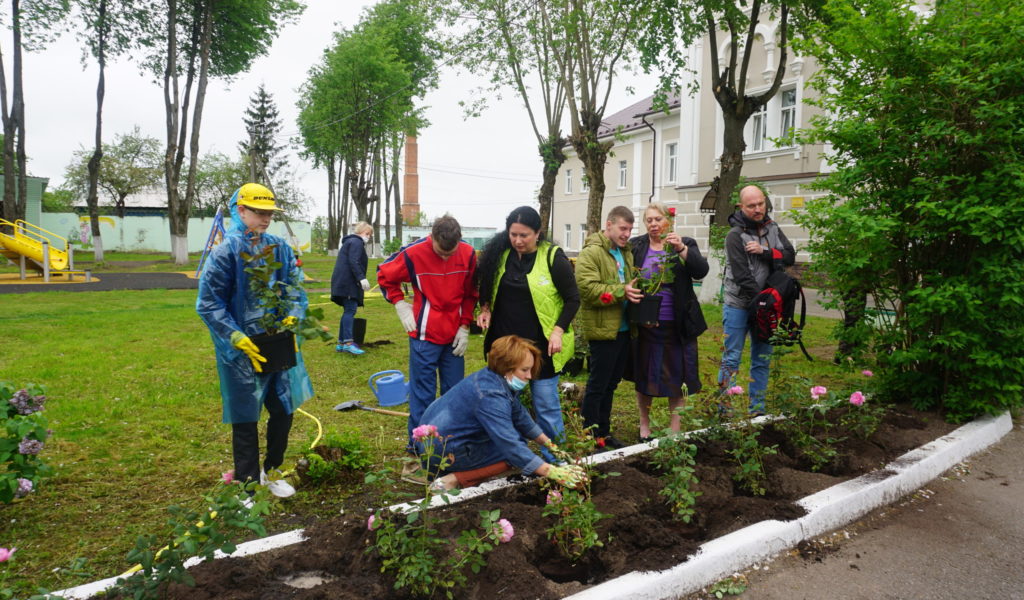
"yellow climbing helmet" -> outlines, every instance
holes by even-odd
[[[265,186],[255,183],[246,183],[237,191],[237,205],[243,205],[258,210],[284,210],[276,206],[273,192]]]

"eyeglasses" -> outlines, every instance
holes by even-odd
[[[266,210],[256,209],[243,205],[239,205],[244,207],[248,211],[258,216],[263,217],[272,217],[276,211],[270,210]]]

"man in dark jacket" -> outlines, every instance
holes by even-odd
[[[356,343],[354,337],[354,324],[357,307],[363,306],[364,292],[371,288],[366,276],[368,261],[365,245],[371,240],[373,228],[365,222],[358,222],[353,229],[353,233],[344,237],[338,253],[331,281],[331,300],[344,308],[340,322],[336,352],[360,355],[366,353]]]
[[[736,385],[736,377],[749,327],[750,306],[754,298],[763,288],[776,260],[786,267],[795,263],[795,250],[780,228],[767,214],[767,197],[759,185],[748,185],[740,190],[740,210],[728,217],[732,228],[727,235],[725,243],[727,262],[725,274],[725,293],[723,309],[724,349],[718,380],[720,388],[724,390]],[[751,358],[749,392],[751,414],[763,414],[772,347],[769,343],[758,341],[751,336]]]

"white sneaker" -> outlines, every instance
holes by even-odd
[[[266,486],[272,495],[281,498],[285,498],[293,496],[296,492],[295,488],[284,479],[280,479],[270,480],[267,476],[265,472],[261,472],[261,484]]]

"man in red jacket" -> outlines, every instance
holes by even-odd
[[[405,246],[378,266],[377,281],[386,299],[393,304],[404,328],[410,336],[409,373],[410,382],[408,431],[410,439],[408,449],[412,448],[411,433],[427,407],[436,397],[437,379],[440,374],[440,394],[444,394],[464,377],[464,355],[468,345],[469,328],[478,294],[472,282],[476,266],[476,255],[472,246],[461,241],[461,229],[458,221],[448,214],[434,221],[431,235]],[[414,293],[414,301],[411,305],[405,300],[402,283],[411,283]]]

